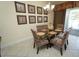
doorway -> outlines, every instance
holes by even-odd
[[[71,9],[67,9],[66,12],[65,24],[65,28],[70,28],[71,26],[72,30],[70,34],[76,35],[79,36],[79,8],[73,8]]]

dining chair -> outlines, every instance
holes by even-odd
[[[47,45],[47,49],[48,47],[48,43],[49,43],[46,37],[47,36],[43,36],[43,38],[41,38],[35,33],[37,32],[32,29],[31,30],[34,38],[34,43],[33,47],[35,48],[36,46],[37,50],[37,55],[39,51],[39,49],[40,47],[46,45]]]
[[[59,48],[60,49],[61,57],[63,54],[63,46],[66,51],[67,45],[65,44],[68,44],[68,38],[69,32],[64,32],[62,37],[58,37],[58,36],[51,40],[50,39],[50,43]]]
[[[72,30],[72,28],[69,28],[64,31],[65,32],[67,33],[66,40],[67,38],[67,46],[69,42],[68,41],[69,34]]]
[[[38,32],[39,30],[39,32],[43,30],[44,28],[44,30],[48,30],[48,25],[38,25],[36,26],[37,30]]]

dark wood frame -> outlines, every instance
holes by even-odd
[[[42,23],[42,16],[38,16],[37,17],[37,23]],[[41,17],[41,21],[39,21],[39,18]]]
[[[31,24],[36,23],[36,16],[29,15],[28,18],[29,16],[29,23]],[[33,17],[35,18],[31,20],[34,20],[34,23],[33,21],[32,23],[30,18]]]
[[[48,17],[49,16],[44,16],[44,21],[44,22],[48,22]],[[47,19],[45,20],[46,17]]]
[[[45,10],[44,8],[44,14],[47,15],[48,15],[48,13],[47,9]]]
[[[19,25],[23,24],[27,24],[27,16],[25,15],[17,15],[17,21]],[[25,17],[25,22],[21,23],[19,17]]]
[[[37,14],[42,14],[42,7],[37,7]],[[41,9],[41,12],[39,12],[39,9]]]
[[[33,5],[29,5],[28,3],[28,13],[36,14],[35,13],[35,6]],[[30,7],[33,7],[34,9],[34,11],[32,12],[30,11]]]
[[[16,12],[22,13],[26,13],[26,7],[24,3],[18,2],[15,1],[15,6]],[[19,11],[17,8],[17,4],[25,6],[24,7],[24,11]]]

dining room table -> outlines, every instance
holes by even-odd
[[[50,44],[51,39],[52,39],[56,36],[57,32],[53,31],[49,31],[48,34],[48,35],[49,47],[51,47],[51,42]],[[53,45],[52,44],[52,46],[53,46]]]
[[[50,41],[51,37],[55,37],[57,33],[58,32],[53,31],[49,31],[48,33],[48,37]]]
[[[43,38],[44,37],[45,38],[46,37],[49,42],[49,46],[51,46],[50,42],[51,38],[52,37],[56,36],[57,32],[53,31],[48,31],[47,33],[45,32],[39,32],[35,33],[40,37],[38,38]],[[48,36],[45,36],[46,35]]]
[[[55,35],[56,37],[57,32],[53,31],[49,31],[48,34],[51,35]]]
[[[48,37],[55,36],[56,36],[57,32],[53,31],[47,31],[47,29],[43,29],[41,32],[37,32],[37,35],[40,36],[40,37],[45,35],[46,33],[48,35]],[[45,33],[45,31],[46,31],[46,32]]]

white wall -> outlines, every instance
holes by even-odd
[[[54,29],[53,23],[54,25],[53,20],[54,22],[54,11],[52,10],[50,10],[49,13],[48,17],[49,16],[48,26],[50,29]]]
[[[14,2],[8,1],[9,2],[4,1],[6,2],[0,2],[0,36],[2,36],[1,47],[5,47],[9,45],[13,44],[20,41],[25,40],[31,39],[32,35],[30,30],[31,28],[36,29],[36,25],[46,24],[48,23],[42,23],[36,24],[38,23],[34,24],[29,24],[28,18],[28,14],[29,16],[28,12],[24,13],[16,13],[15,8]],[[28,23],[23,25],[18,25],[16,15],[26,15],[27,17],[27,21]],[[40,1],[36,2],[32,1],[34,2],[22,2],[26,4],[26,12],[27,10],[27,4],[29,4],[37,6],[41,6],[42,7],[48,3],[46,2],[40,2],[42,1],[38,2]],[[38,15],[36,14],[35,14],[36,16]]]

